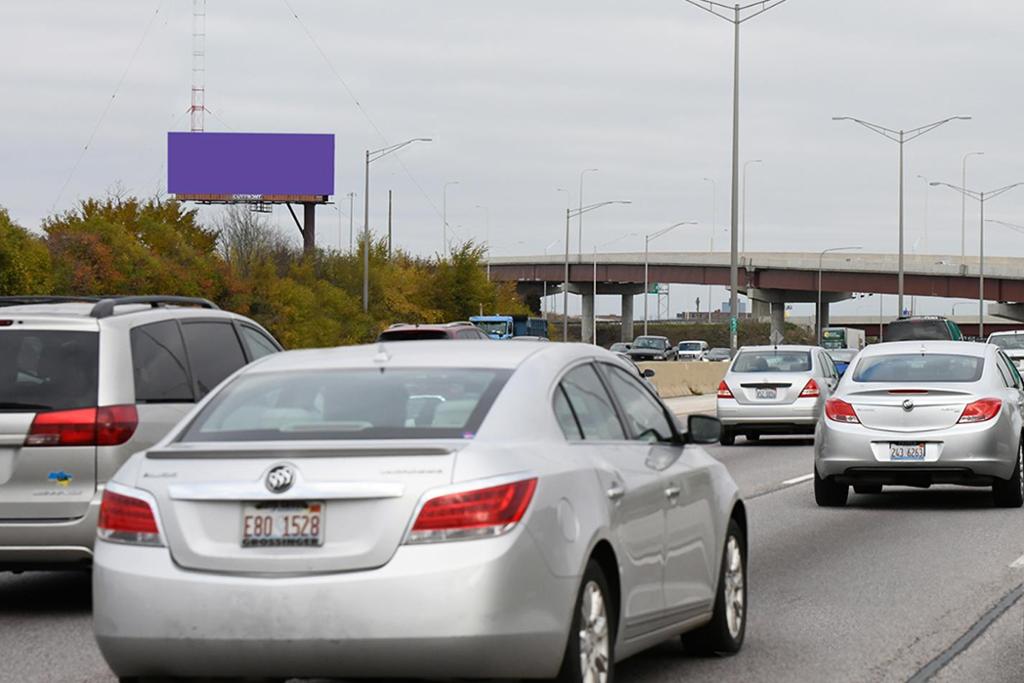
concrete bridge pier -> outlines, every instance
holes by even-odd
[[[582,303],[581,338],[582,343],[593,343],[595,331],[593,323],[594,319],[595,296],[592,291],[586,291],[581,293]]]
[[[749,288],[745,293],[752,301],[752,309],[755,319],[761,320],[765,318],[770,318],[771,326],[771,337],[775,337],[775,333],[783,334],[785,321],[785,307],[787,303],[815,303],[817,308],[818,292],[812,292],[792,290],[760,289]],[[831,303],[852,298],[852,294],[845,292],[822,292],[820,310],[818,310],[823,329],[828,326],[829,314],[829,307]]]
[[[624,293],[620,295],[621,297],[621,342],[632,342],[634,338],[634,304],[635,294],[631,293]]]

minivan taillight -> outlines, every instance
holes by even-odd
[[[997,416],[1001,409],[1002,401],[997,398],[983,398],[967,405],[964,409],[957,423],[975,423],[984,422],[992,419]]]
[[[138,415],[135,405],[123,405],[45,412],[36,414],[25,441],[24,446],[111,446],[123,444],[131,438],[138,425]]]
[[[834,398],[826,400],[825,407],[826,417],[830,420],[843,423],[855,424],[859,424],[860,420],[851,404],[840,399]]]
[[[717,398],[722,399],[733,399],[734,397],[729,387],[723,379],[718,386],[717,394]]]
[[[472,539],[498,536],[508,532],[522,519],[532,499],[537,483],[536,477],[507,484],[443,495],[427,500],[421,509],[407,539],[406,543],[426,543]]]
[[[806,384],[799,395],[799,398],[807,398],[811,397],[816,398],[820,396],[820,390],[818,385],[812,377]]]
[[[99,538],[108,541],[128,544],[152,546],[163,546],[153,509],[147,500],[119,493],[107,489],[104,492],[100,508],[97,533]]]

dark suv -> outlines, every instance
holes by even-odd
[[[943,340],[962,341],[963,337],[961,330],[952,320],[939,316],[917,316],[901,318],[890,322],[884,334],[883,342],[930,340]]]
[[[382,342],[424,340],[444,340],[448,339],[461,340],[487,340],[491,338],[477,326],[469,322],[458,321],[444,324],[394,324],[379,334],[377,341]]]

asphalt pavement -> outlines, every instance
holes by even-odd
[[[733,657],[703,658],[689,656],[675,640],[621,663],[617,671],[619,683],[686,681],[954,681],[1021,683],[1024,673],[1024,510],[993,509],[988,490],[939,487],[928,490],[894,488],[877,495],[852,495],[846,509],[820,509],[814,503],[811,483],[812,449],[808,440],[765,439],[758,443],[739,441],[735,447],[708,449],[728,467],[746,497],[750,522],[749,621],[745,648]],[[86,574],[27,573],[20,575],[0,574],[0,681],[114,681],[93,643],[89,613],[89,582]]]

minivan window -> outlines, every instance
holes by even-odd
[[[98,398],[98,334],[93,332],[9,329],[0,330],[0,411],[26,411],[63,410],[96,406]]]
[[[131,330],[130,339],[136,403],[189,402],[194,400],[192,383],[188,368],[183,340],[177,323],[173,321],[165,321],[137,327]]]
[[[251,360],[256,360],[265,356],[279,352],[278,348],[266,335],[252,327],[245,325],[241,325],[240,328],[242,337],[247,347],[249,354]]]
[[[194,377],[199,390],[200,398],[209,392],[227,377],[247,363],[233,325],[229,322],[204,321],[184,323],[182,327]]]
[[[465,439],[473,437],[510,374],[507,370],[492,369],[408,368],[394,369],[359,369],[250,373],[243,373],[217,394],[182,435],[181,441],[270,441],[452,438]]]
[[[868,357],[860,360],[853,378],[854,382],[884,382],[889,383],[912,382],[977,382],[981,377],[984,366],[984,358],[976,356],[952,354],[932,354],[911,353]]]

